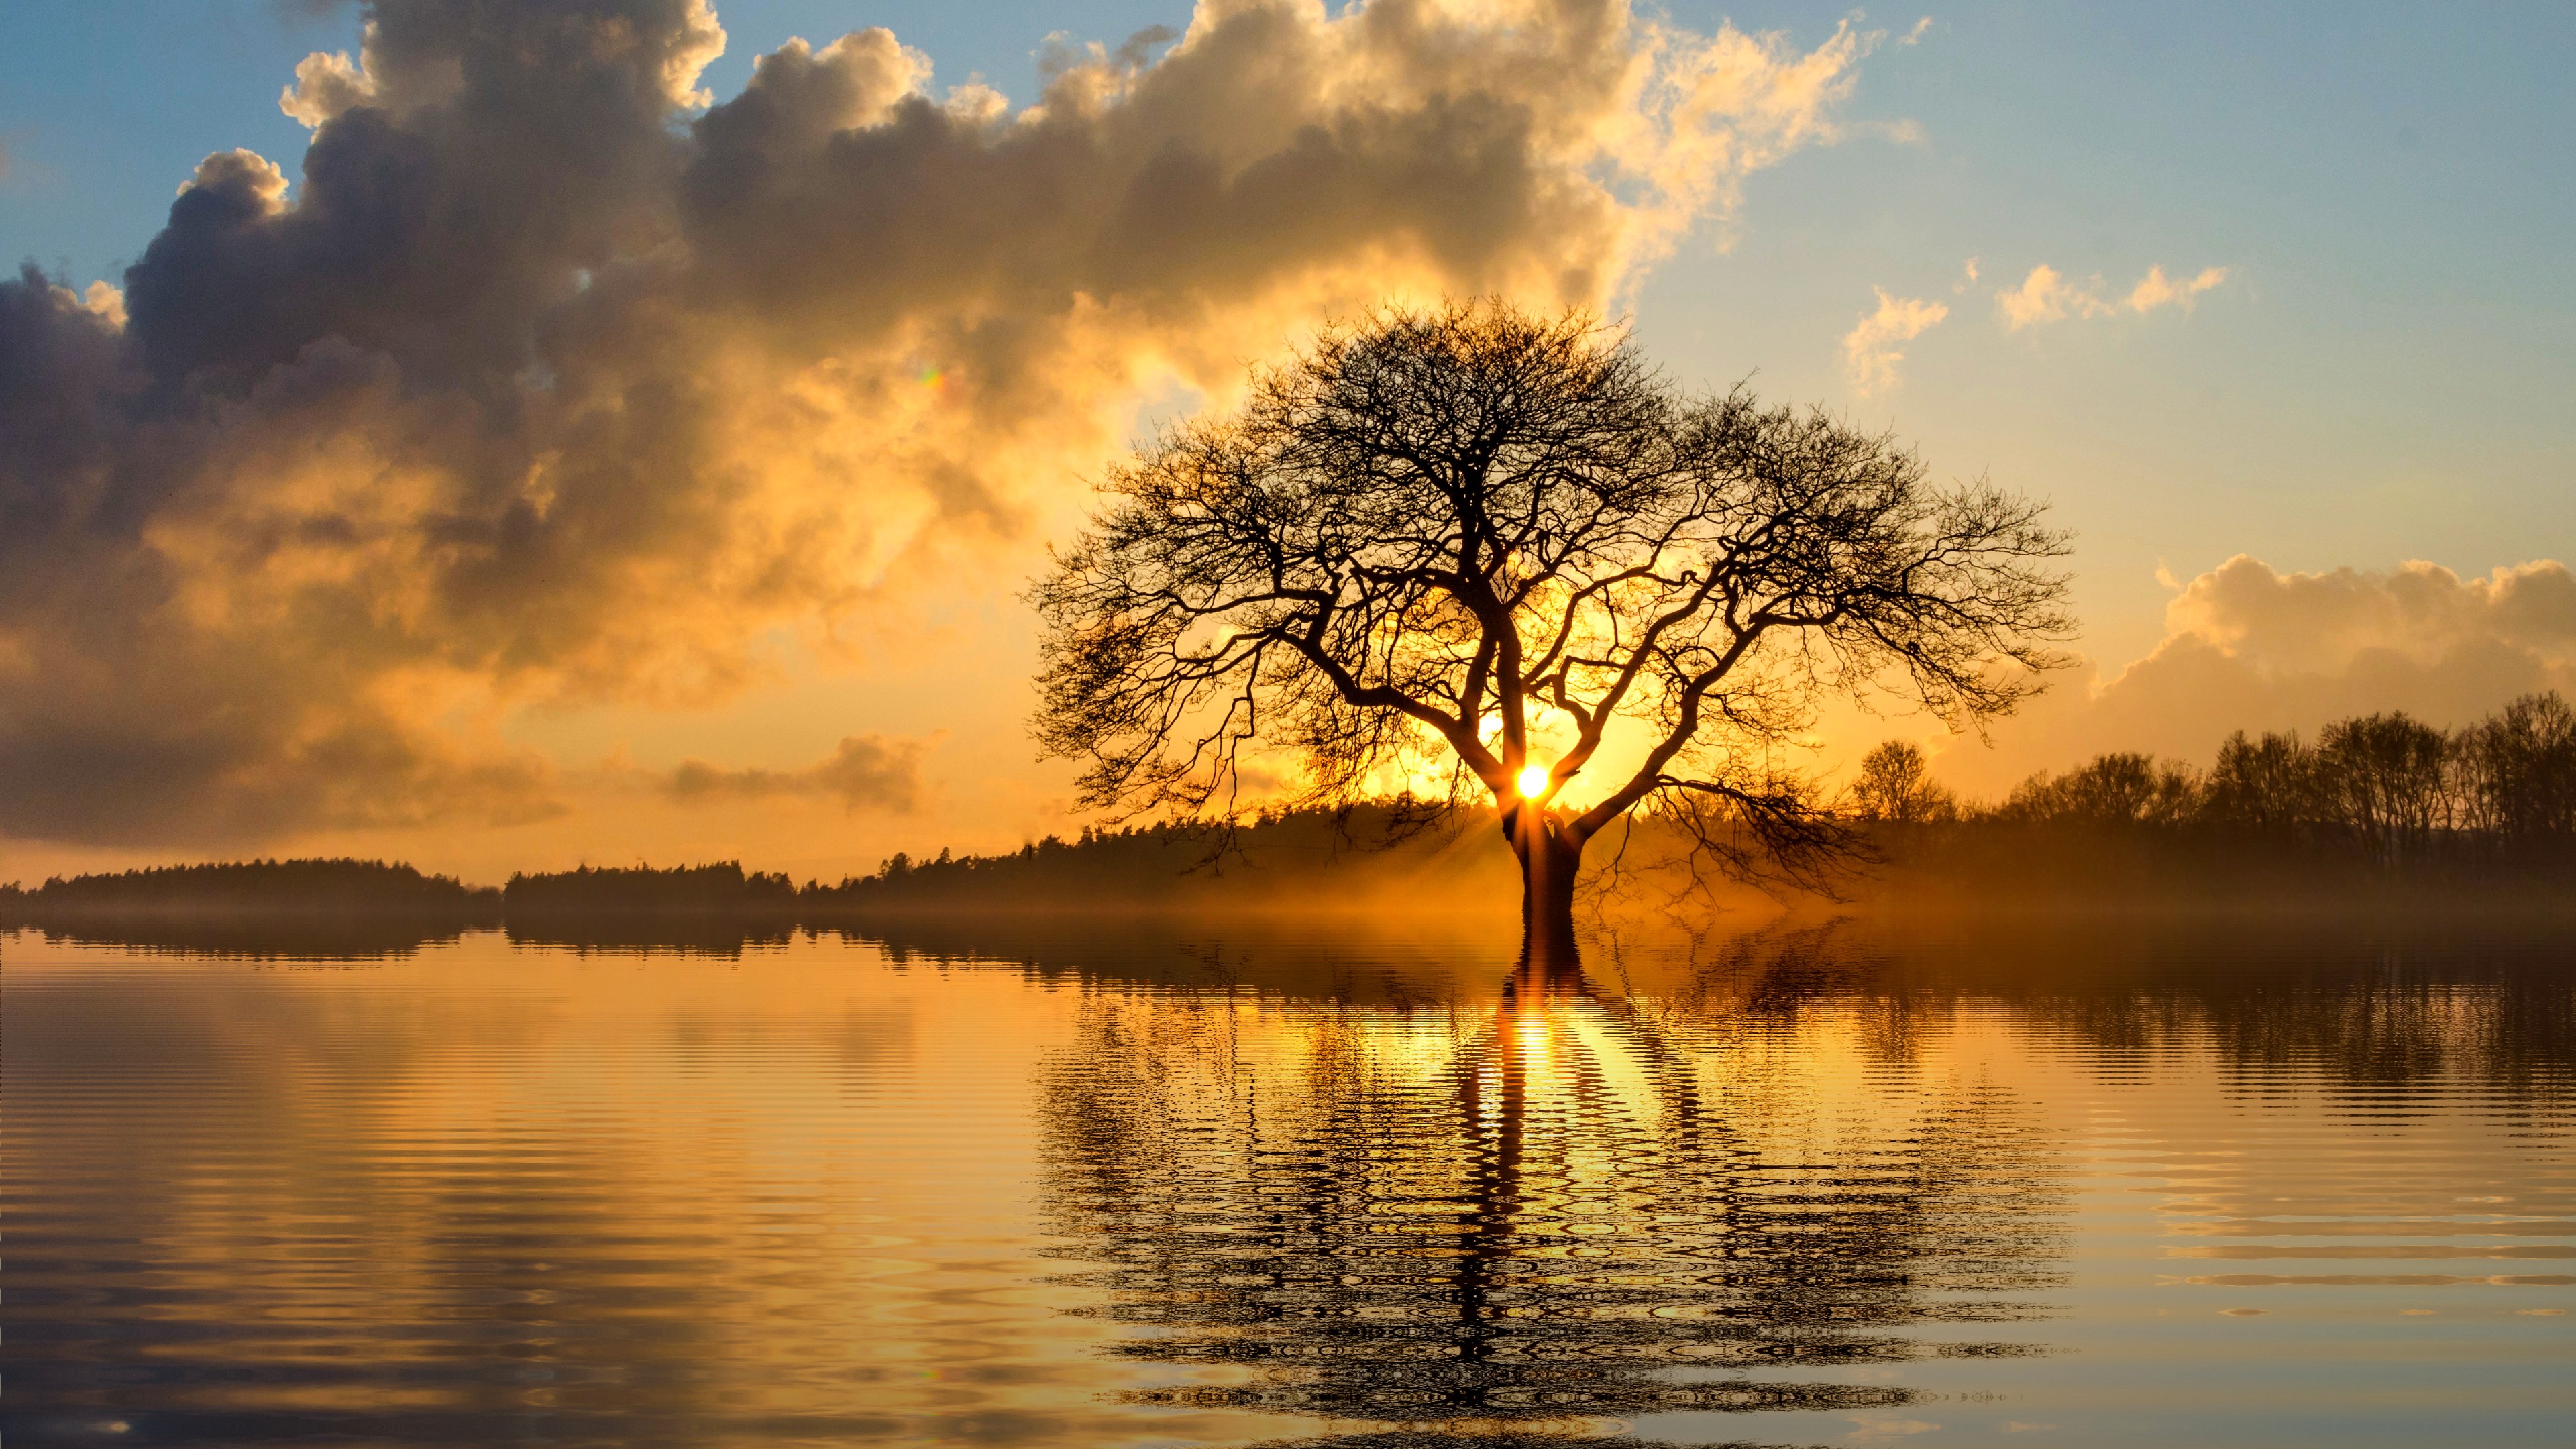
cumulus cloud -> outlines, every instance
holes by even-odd
[[[58,285],[51,286],[53,300],[63,308],[88,312],[111,330],[122,330],[126,321],[123,292],[105,281],[94,281],[81,291]]]
[[[295,67],[295,81],[281,93],[280,106],[285,114],[309,128],[317,128],[339,114],[376,99],[376,83],[363,64],[353,63],[346,52],[315,53],[309,55]]]
[[[2047,264],[2036,265],[2017,288],[1997,290],[1998,308],[2009,330],[2018,331],[2030,326],[2072,318],[2094,318],[2122,313],[2141,314],[2169,305],[2190,312],[2200,295],[2224,283],[2228,269],[2212,266],[2181,282],[2168,279],[2161,265],[2154,265],[2123,297],[2115,300],[2102,296],[2103,279],[2097,275],[2082,283],[2072,282]]]
[[[433,819],[513,820],[560,808],[557,765],[502,744],[513,710],[558,703],[709,704],[762,674],[751,641],[796,632],[828,651],[919,589],[1007,588],[1123,436],[1141,397],[1192,390],[1222,402],[1242,367],[1318,320],[1396,296],[1501,291],[1534,303],[1609,302],[1696,223],[1729,215],[1746,174],[1838,135],[1833,114],[1873,37],[1845,24],[1811,51],[1728,28],[1703,36],[1632,15],[1623,0],[1206,0],[1178,40],[1065,51],[1027,107],[975,85],[935,92],[928,61],[880,29],[764,55],[741,94],[716,102],[698,84],[724,33],[706,0],[375,0],[359,54],[308,58],[280,103],[314,131],[296,182],[250,151],[220,150],[199,167],[119,289],[80,297],[29,270],[0,289],[0,836],[235,845],[290,831]]]
[[[193,191],[211,192],[230,191],[240,196],[256,215],[271,215],[283,210],[289,183],[276,164],[245,148],[236,148],[208,155],[196,168],[189,181],[177,189],[181,197]]]
[[[2229,731],[2311,730],[2333,719],[2398,708],[2445,727],[2476,720],[2521,693],[2554,688],[2576,697],[2576,574],[2557,561],[2528,562],[2465,578],[2440,565],[2413,561],[2385,571],[2283,572],[2241,555],[2184,583],[2166,607],[2166,636],[2150,653],[2106,677],[2062,684],[2001,733],[1999,751],[1955,750],[1947,772],[1975,787],[1997,790],[2033,764],[2065,765],[2105,750],[2143,750],[2204,763]]]
[[[1883,390],[1896,384],[1904,354],[1895,346],[1921,334],[1949,315],[1946,303],[1893,297],[1883,289],[1874,288],[1878,303],[1875,312],[1864,314],[1842,343],[1846,373],[1863,396]]]
[[[726,770],[693,759],[676,768],[666,784],[670,795],[686,804],[731,799],[807,796],[837,798],[847,809],[910,813],[918,806],[922,792],[920,769],[923,746],[918,741],[890,740],[874,734],[843,738],[832,756],[802,771]]]

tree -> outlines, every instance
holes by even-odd
[[[2186,767],[2138,753],[2109,752],[2058,777],[2041,771],[2015,787],[2000,814],[2006,819],[2032,823],[2076,823],[2100,826],[2180,823],[2194,814],[2199,796],[2198,784]]]
[[[1927,759],[1919,747],[1908,741],[1889,739],[1864,757],[1851,792],[1853,812],[1864,820],[1907,825],[1954,821],[1961,812],[1955,794],[1931,778]]]
[[[2319,733],[2316,755],[2323,802],[2332,817],[2366,853],[2390,864],[2423,855],[2438,830],[2448,827],[2450,802],[2444,768],[2450,745],[2444,732],[2398,712],[2332,722]]]
[[[1413,792],[1446,809],[1489,800],[1522,867],[1529,950],[1550,959],[1572,955],[1573,888],[1586,845],[1611,823],[1647,809],[1682,823],[1720,856],[1748,841],[1773,859],[1811,862],[1832,843],[1832,818],[1781,758],[1824,694],[1885,684],[1962,723],[2006,712],[2033,689],[2065,631],[2060,534],[2042,524],[2042,508],[1981,483],[1935,489],[1914,455],[1820,412],[1761,407],[1745,391],[1687,396],[1646,363],[1626,335],[1577,312],[1547,319],[1482,301],[1380,314],[1328,332],[1282,367],[1255,370],[1239,410],[1173,426],[1105,479],[1099,511],[1031,592],[1043,622],[1037,735],[1045,752],[1086,762],[1079,795],[1087,807],[1205,817],[1236,814],[1248,785],[1290,755],[1301,804]]]
[[[2498,714],[2458,732],[2453,739],[2453,767],[2464,825],[2485,835],[2502,848],[2525,853],[2563,847],[2576,835],[2576,713],[2559,694],[2549,692],[2519,697]]]
[[[2202,791],[2201,813],[2211,824],[2282,837],[2317,818],[2319,784],[2314,753],[2303,744],[2296,731],[2264,733],[2259,742],[2251,741],[2241,729],[2223,742]]]

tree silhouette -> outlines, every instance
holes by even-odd
[[[1445,810],[1488,799],[1523,868],[1525,925],[1534,955],[1571,957],[1573,889],[1586,844],[1611,823],[1643,808],[1683,823],[1718,864],[1813,873],[1844,841],[1806,781],[1781,765],[1823,695],[1886,680],[1956,720],[1998,715],[2027,694],[2069,624],[2052,560],[2063,548],[2036,505],[1981,484],[1930,488],[1914,455],[1819,412],[1760,407],[1746,392],[1687,396],[1646,363],[1626,336],[1578,312],[1538,319],[1497,302],[1388,311],[1328,333],[1282,368],[1257,370],[1236,413],[1175,426],[1106,480],[1103,506],[1031,594],[1044,622],[1037,735],[1048,754],[1088,761],[1079,794],[1089,808],[1230,817],[1268,750],[1295,755],[1305,804],[1417,791]],[[1579,803],[1571,791],[1598,765],[1602,789]]]
[[[1850,794],[1853,813],[1863,820],[1901,825],[1956,821],[1960,814],[1959,802],[1953,793],[1930,776],[1929,763],[1921,749],[1909,741],[1888,740],[1866,754]]]
[[[2449,824],[2445,787],[2446,737],[2441,731],[2398,712],[2336,722],[2321,731],[2318,742],[2319,772],[2331,818],[2375,857],[2392,862],[2424,855],[2436,832]]]
[[[2521,697],[2490,718],[2458,732],[2451,744],[2464,825],[2510,848],[2562,847],[2576,835],[2576,713],[2558,694],[2551,692]]]
[[[2113,751],[2058,777],[2036,776],[2018,785],[1999,813],[2005,820],[2120,825],[2143,823],[2172,824],[2190,819],[2199,799],[2197,782],[2187,770],[2140,753]]]

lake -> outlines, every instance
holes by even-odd
[[[1523,1446],[1591,1437],[1657,1445],[2566,1445],[2576,1423],[2576,936],[2416,927],[2262,930],[2159,918],[2010,924],[1840,922],[1591,947],[1581,979],[1521,979],[1506,943],[1412,933],[1159,923],[746,940],[719,929],[661,945],[650,922],[580,942],[473,933],[445,942],[125,945],[0,934],[7,1374],[0,1415],[9,1444],[354,1443]]]

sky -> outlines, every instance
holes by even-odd
[[[2114,747],[2203,759],[2223,734],[2400,707],[2451,724],[2572,676],[2576,272],[2567,7],[1973,5],[1892,11],[1523,0],[931,5],[672,0],[26,3],[0,14],[0,254],[36,267],[0,308],[0,878],[244,852],[391,855],[477,879],[577,863],[726,858],[831,879],[902,850],[1002,848],[1083,822],[1025,733],[1036,630],[1018,593],[1080,516],[1091,479],[1158,419],[1222,402],[1245,364],[1379,295],[1479,291],[1606,307],[1677,378],[1823,406],[1914,442],[1934,471],[2045,497],[2071,530],[2083,662],[1985,742],[1919,718],[1825,717],[1816,768],[1903,733],[1971,794]]]

